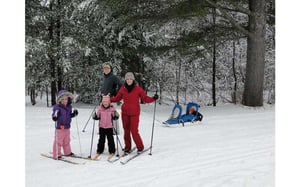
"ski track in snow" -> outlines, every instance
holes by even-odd
[[[170,115],[172,107],[157,105],[152,154],[152,157],[147,152],[123,166],[119,161],[112,164],[106,161],[107,157],[106,152],[99,161],[86,161],[85,165],[75,165],[64,163],[41,157],[39,153],[51,151],[54,135],[54,122],[50,121],[51,108],[39,106],[26,106],[26,186],[34,187],[51,186],[90,186],[110,186],[127,187],[142,186],[177,186],[188,185],[194,187],[261,187],[269,187],[274,186],[274,167],[275,121],[274,106],[269,106],[257,108],[250,108],[239,106],[228,105],[217,107],[201,107],[200,111],[204,116],[203,122],[195,124],[187,124],[183,127],[179,125],[167,127],[158,122],[165,121]],[[85,133],[81,132],[93,108],[77,106],[79,113],[77,120],[73,119],[71,133],[72,152],[79,153],[79,142],[77,132],[77,125],[79,130],[83,156],[88,156],[90,152],[93,120],[90,120]],[[142,105],[139,131],[146,147],[150,146],[154,104]],[[98,139],[98,125],[96,121],[92,156],[95,152]],[[120,139],[123,145],[123,131],[120,127],[121,132]],[[81,162],[85,160],[73,159]]]

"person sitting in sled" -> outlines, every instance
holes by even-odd
[[[110,97],[108,96],[103,95],[102,97],[102,101],[99,106],[96,113],[92,116],[94,120],[99,120],[99,137],[97,147],[97,153],[95,159],[99,157],[104,151],[105,144],[105,140],[107,137],[108,145],[108,150],[110,154],[110,156],[114,155],[116,151],[114,139],[113,134],[114,130],[115,130],[113,126],[112,120],[116,120],[119,118],[119,114],[110,102]]]
[[[189,114],[196,115],[197,113],[195,107],[191,107],[190,109],[189,107]]]
[[[55,136],[53,146],[53,159],[60,159],[62,155],[61,152],[61,148],[63,148],[64,154],[66,156],[70,156],[74,155],[71,151],[70,140],[70,136],[71,118],[72,118],[78,115],[78,112],[75,108],[72,113],[72,104],[71,106],[73,96],[70,92],[63,90],[62,90],[58,92],[57,103],[57,104],[53,106],[53,110],[52,117],[53,121],[55,121]]]

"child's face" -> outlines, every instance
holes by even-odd
[[[60,103],[66,106],[68,102],[68,97],[63,97],[65,98],[62,98],[60,102],[62,102]]]
[[[105,101],[103,101],[102,104],[104,107],[108,107],[109,106],[109,102]]]

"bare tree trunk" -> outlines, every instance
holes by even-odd
[[[159,100],[158,102],[161,106],[162,102],[162,96],[163,98],[162,92],[161,83],[159,82],[157,83],[159,87],[158,86],[159,91],[158,89],[159,93]]]
[[[263,96],[264,74],[264,69],[265,63],[264,59],[265,55],[265,30],[266,20],[264,11],[265,9],[265,0],[250,0],[249,5],[251,13],[249,17],[249,29],[250,35],[247,39],[248,46],[247,47],[247,58],[246,73],[246,77],[243,96],[243,104],[247,106],[263,106]]]
[[[60,62],[61,50],[61,39],[60,41],[61,35],[61,1],[59,0],[57,0],[57,8],[56,12],[59,12],[57,13],[56,22],[56,39],[55,37],[56,42],[56,46],[57,52],[56,50],[57,73],[57,85],[58,91],[62,89],[63,89],[62,83],[63,81],[63,72],[62,65],[58,62]]]
[[[49,34],[49,38],[50,44],[48,54],[50,60],[50,64],[51,86],[51,105],[55,105],[56,103],[56,95],[57,91],[62,89],[63,88],[62,83],[63,85],[63,70],[61,65],[59,65],[60,58],[61,54],[60,55],[61,42],[60,38],[61,32],[61,2],[62,1],[59,0],[55,1],[50,1],[49,8],[50,13],[51,11],[50,24],[48,30]]]
[[[181,73],[181,62],[179,59],[179,64],[178,71],[176,75],[176,81],[177,79],[176,84],[176,102],[178,105],[179,101],[179,95],[180,87]]]
[[[232,65],[233,74],[234,82],[234,87],[233,92],[232,101],[235,105],[237,102],[237,95],[236,97],[237,89],[237,78],[236,74],[235,61],[236,57],[235,59],[236,53],[235,54],[236,46],[235,48],[235,43],[233,40],[233,50]]]
[[[164,95],[162,93],[163,89],[165,89],[165,83],[166,85],[165,81],[166,82],[164,78],[165,71],[166,69],[166,64],[168,63],[163,63],[162,69],[162,73],[161,78],[159,81],[159,97],[160,95],[159,100],[159,104],[161,104],[161,102],[163,99]]]
[[[52,10],[53,12],[53,1],[50,1],[49,8],[50,13],[51,11],[50,24],[48,30],[49,34],[49,38],[50,44],[48,54],[50,60],[50,64],[51,88],[51,104],[52,106],[56,104],[56,91],[57,93],[56,84],[56,66],[55,57],[54,52],[55,54],[54,43],[54,21],[52,15],[53,15]]]
[[[59,66],[57,66],[57,80],[58,78],[57,83],[57,87],[58,91],[63,89],[62,83],[63,71],[61,67]]]
[[[213,54],[212,71],[212,94],[213,106],[216,106],[216,39],[215,32],[216,16],[216,8],[213,8],[213,34],[214,32],[213,37]]]
[[[47,107],[49,107],[49,103],[48,92],[48,84],[46,87],[46,99]]]
[[[35,89],[33,88],[30,89],[30,94],[31,104],[33,105],[37,104],[36,103],[35,97],[36,99]]]

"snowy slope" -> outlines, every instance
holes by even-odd
[[[118,162],[112,164],[107,162],[105,156],[99,161],[86,161],[86,165],[74,165],[41,157],[39,153],[46,153],[51,152],[54,135],[54,123],[50,120],[51,109],[43,106],[32,106],[26,104],[26,161],[26,186],[31,187],[61,186],[68,187],[79,187],[86,186],[90,187],[109,186],[127,187],[140,186],[177,186],[188,185],[192,187],[274,187],[274,169],[275,123],[274,106],[268,106],[257,108],[250,108],[241,106],[227,105],[215,107],[201,107],[201,112],[204,116],[204,120],[199,124],[187,125],[183,127],[179,126],[165,127],[160,123],[168,118],[173,106],[157,105],[152,156],[147,153],[134,160],[126,165],[122,165]],[[72,105],[79,109],[79,116],[72,121],[71,138],[72,151],[79,154],[81,146],[83,156],[89,155],[92,135],[93,119],[88,125],[85,133],[82,130],[94,106]],[[154,104],[142,105],[142,111],[140,121],[140,133],[144,141],[145,147],[150,146]],[[93,154],[95,153],[98,136],[96,131],[93,143]],[[124,139],[120,136],[122,144]],[[78,131],[81,145],[79,144]]]

